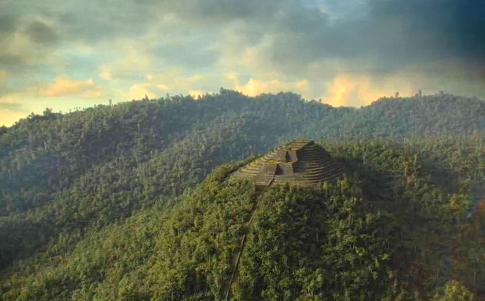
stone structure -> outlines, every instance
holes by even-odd
[[[252,180],[258,188],[263,189],[269,185],[274,184],[283,184],[286,182],[309,187],[318,185],[322,181],[330,181],[342,176],[343,172],[342,167],[332,159],[332,157],[319,145],[311,141],[296,140],[288,144],[278,147],[273,151],[245,166],[233,174],[236,178]]]

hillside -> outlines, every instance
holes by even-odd
[[[324,183],[318,190],[288,186],[275,186],[264,193],[250,229],[245,231],[244,226],[256,201],[253,186],[229,177],[236,169],[252,160],[219,167],[201,185],[177,198],[174,208],[167,208],[161,202],[138,211],[123,222],[117,221],[101,229],[88,229],[81,241],[73,246],[72,238],[65,234],[46,252],[20,262],[16,267],[5,270],[2,288],[5,300],[93,300],[219,300],[232,270],[231,259],[238,248],[241,235],[249,230],[239,278],[232,287],[235,300],[306,300],[346,300],[377,300],[388,298],[392,300],[412,300],[417,291],[424,298],[449,294],[447,300],[458,300],[455,289],[472,294],[460,284],[451,280],[458,279],[478,292],[484,289],[482,285],[485,273],[480,262],[474,263],[474,254],[479,254],[483,239],[477,236],[473,221],[465,217],[467,193],[448,194],[434,182],[435,178],[426,171],[422,162],[398,145],[376,141],[326,145],[338,161],[355,172],[347,178],[333,183]]]
[[[263,203],[269,216],[261,215],[262,230],[257,236],[266,237],[276,227],[273,239],[285,244],[278,221],[312,210],[323,219],[335,209],[335,220],[348,218],[331,200],[342,202],[355,198],[362,200],[348,208],[358,217],[385,211],[382,220],[391,219],[401,234],[399,243],[393,233],[380,230],[376,249],[389,251],[388,258],[377,267],[379,282],[357,265],[353,275],[348,275],[332,285],[338,295],[348,283],[347,277],[362,279],[348,293],[359,295],[363,287],[375,287],[354,300],[373,300],[391,286],[397,289],[389,294],[411,300],[416,291],[424,297],[444,294],[459,280],[477,294],[483,293],[484,263],[478,209],[471,212],[484,193],[485,147],[485,102],[445,94],[412,98],[382,99],[364,108],[337,108],[303,100],[296,94],[263,95],[252,98],[225,89],[216,95],[208,95],[198,100],[178,96],[159,100],[130,102],[65,114],[55,114],[48,110],[41,116],[33,115],[0,132],[0,237],[1,271],[0,292],[6,300],[176,300],[180,296],[211,300],[218,294],[216,275],[228,275],[227,258],[234,250],[240,221],[245,220],[245,210],[255,202],[246,183],[234,184],[222,180],[236,165],[223,166],[197,188],[193,190],[217,165],[264,152],[282,142],[297,138],[317,140],[351,170],[345,188],[310,191],[285,187],[272,189],[263,199],[281,199],[281,209],[270,202]],[[277,284],[263,281],[260,288],[253,287],[269,272],[242,265],[241,286],[236,289],[242,301],[258,294],[266,299],[283,298],[331,298],[318,290],[317,277],[297,280],[293,266],[314,242],[299,238],[315,220],[305,219],[289,228],[294,238],[288,241],[292,256],[288,267],[276,265],[281,271],[281,281],[299,284],[282,293]],[[399,272],[397,286],[381,277],[386,269]],[[275,253],[254,241],[254,262],[264,261],[256,251]],[[325,270],[324,259],[315,255],[307,265]],[[381,229],[380,219],[365,231]],[[270,258],[267,268],[283,259]],[[287,248],[277,243],[266,247]],[[221,240],[214,247],[213,235]],[[385,248],[378,244],[389,241]]]
[[[0,133],[1,187],[3,194],[0,210],[0,215],[27,210],[40,206],[51,200],[54,192],[67,188],[84,173],[95,168],[101,168],[109,162],[128,169],[137,167],[163,153],[186,143],[193,144],[186,152],[202,154],[216,150],[225,142],[230,149],[220,152],[224,158],[214,155],[218,163],[228,160],[241,159],[251,153],[259,153],[282,142],[296,138],[334,140],[371,138],[376,137],[392,138],[397,141],[414,136],[432,136],[452,134],[468,134],[485,129],[485,103],[477,100],[466,99],[446,94],[412,98],[382,99],[364,108],[336,108],[315,102],[304,102],[298,95],[290,93],[268,94],[250,98],[229,90],[221,90],[219,95],[207,95],[199,100],[179,96],[150,101],[127,102],[113,106],[102,106],[63,115],[46,110],[43,116],[32,115]]]

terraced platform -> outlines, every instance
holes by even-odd
[[[309,187],[318,185],[321,181],[330,181],[342,176],[343,172],[342,167],[332,159],[332,157],[319,145],[312,141],[296,140],[288,144],[278,147],[273,151],[245,166],[234,173],[234,177],[242,179],[249,179],[253,181],[258,188],[263,189],[271,182],[273,184],[283,184],[286,182]]]

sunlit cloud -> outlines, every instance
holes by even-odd
[[[55,111],[63,110],[67,110],[75,106],[81,107],[90,106],[99,101],[103,96],[103,89],[91,79],[85,80],[74,80],[66,76],[55,77],[51,82],[38,83],[34,85],[25,87],[21,90],[5,93],[0,95],[0,126],[3,125],[9,126],[13,124],[21,118],[24,118],[31,113],[41,114],[46,107],[50,107],[55,109]]]
[[[192,90],[194,91],[189,91],[189,93],[187,93],[195,99],[199,98],[200,97],[204,96],[205,93],[203,91],[199,90]]]
[[[250,78],[245,84],[241,85],[236,85],[235,89],[241,92],[246,95],[251,96],[255,96],[264,93],[277,93],[282,91],[285,92],[298,92],[304,96],[308,94],[308,92],[306,89],[308,85],[308,81],[304,80],[296,82],[283,82],[279,80],[262,81],[252,78]]]
[[[7,109],[15,109],[19,107],[20,105],[19,101],[21,100],[22,93],[7,93],[0,96],[0,108]]]
[[[98,67],[98,76],[105,80],[132,80],[136,78],[144,77],[148,76],[152,68],[153,55],[148,52],[147,50],[140,46],[134,45],[132,41],[125,39],[121,39],[113,42],[113,46],[116,50],[108,55],[108,61],[103,63],[102,65]]]
[[[2,86],[2,82],[3,78],[7,76],[7,72],[2,70],[0,70],[0,89]]]
[[[305,89],[303,88],[307,87],[308,83],[308,80],[303,80],[299,82],[297,82],[295,83],[297,88],[300,89]]]
[[[108,81],[111,80],[111,74],[110,69],[109,67],[105,65],[101,65],[98,69],[99,69],[99,71],[98,75],[100,78]]]
[[[348,101],[349,95],[354,88],[348,79],[344,77],[336,77],[333,82],[328,84],[329,87],[327,92],[328,96],[323,98],[322,101],[323,102],[331,105],[337,107],[345,105]]]
[[[163,73],[157,74],[150,74],[145,77],[146,82],[142,83],[137,83],[136,87],[142,87],[153,93],[159,93],[159,97],[162,93],[187,94],[191,95],[191,91],[205,91],[203,92],[215,91],[219,89],[218,82],[219,80],[211,74],[202,74],[186,75],[183,70],[177,68],[175,69],[170,69]]]
[[[99,77],[105,80],[110,80],[111,78],[111,73],[107,71],[104,71],[99,73]]]
[[[27,116],[30,112],[22,108],[21,100],[25,95],[18,93],[7,93],[0,96],[0,126],[5,125],[10,125],[14,123],[19,119]]]
[[[145,72],[150,69],[150,65],[152,60],[151,55],[144,50],[140,47],[131,46],[128,50],[121,58],[115,61],[112,67],[113,70],[126,71],[143,71]],[[123,45],[126,43],[124,42],[121,44]]]
[[[225,78],[232,81],[237,81],[237,77],[238,77],[237,73],[233,72],[231,72],[226,74],[225,73]]]
[[[146,97],[144,96],[146,96],[151,99],[155,98],[157,97],[155,93],[151,91],[152,87],[152,85],[151,84],[143,83],[138,83],[131,86],[127,94],[124,95],[125,98],[132,99],[141,99]]]
[[[98,98],[102,96],[102,86],[96,84],[92,79],[82,80],[73,80],[66,76],[61,76],[55,78],[53,82],[47,86],[44,90],[39,92],[42,96],[55,97],[70,95],[78,95],[83,97],[94,98]]]
[[[5,109],[1,109],[0,107],[0,126],[9,126],[13,124],[20,119],[25,117],[29,114],[27,113],[28,112]]]
[[[326,93],[320,97],[320,101],[324,103],[329,104],[335,107],[346,106],[361,106],[368,105],[379,98],[387,96],[388,97],[394,96],[397,92],[402,96],[412,96],[422,87],[418,83],[414,84],[403,82],[403,77],[398,74],[383,78],[373,78],[365,75],[345,74],[338,74],[331,82],[327,84]]]
[[[90,90],[83,92],[81,96],[87,98],[101,98],[103,97],[103,93],[99,90]]]

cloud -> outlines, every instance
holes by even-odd
[[[69,43],[80,40],[93,45],[108,45],[115,40],[128,40],[134,48],[145,49],[159,59],[191,68],[213,67],[229,52],[235,55],[246,53],[246,62],[265,63],[262,67],[286,73],[292,71],[303,77],[308,65],[320,60],[332,58],[351,59],[359,58],[373,63],[373,67],[393,71],[414,62],[438,58],[452,59],[473,67],[471,62],[484,61],[484,20],[481,13],[485,8],[483,1],[465,0],[457,1],[412,0],[406,1],[361,0],[349,2],[336,0],[318,1],[305,0],[299,1],[284,0],[278,1],[236,0],[222,3],[218,0],[143,1],[121,0],[114,10],[111,1],[103,0],[92,3],[66,0],[61,7],[50,1],[41,5],[20,0],[6,4],[6,8],[22,13],[41,15],[43,21],[29,21],[26,32],[35,41],[53,41],[61,39]],[[8,31],[14,31],[21,19],[10,16],[0,23]],[[113,47],[109,51],[119,53],[123,48]],[[349,64],[346,68],[357,68]]]
[[[46,107],[53,108],[55,111],[72,109],[74,107],[86,107],[91,106],[99,102],[99,98],[103,97],[102,92],[102,87],[98,85],[91,80],[73,80],[68,77],[58,77],[49,82],[43,82],[30,86],[25,87],[21,90],[15,90],[9,91],[0,95],[0,125],[4,125],[9,126],[19,119],[24,117],[33,112],[40,115]]]
[[[7,110],[12,110],[18,111],[21,107],[21,105],[17,103],[6,103],[0,102],[0,109]]]
[[[205,74],[198,74],[188,75],[185,70],[176,68],[174,69],[169,69],[162,73],[156,73],[145,76],[146,83],[137,83],[136,86],[141,86],[153,92],[156,90],[162,90],[171,94],[190,94],[190,91],[202,91],[206,92],[219,90],[223,80],[221,75],[209,73]]]
[[[54,30],[43,22],[41,21],[33,21],[26,26],[25,32],[33,42],[40,44],[52,45],[58,41],[58,37]]]
[[[188,94],[193,97],[192,98],[196,99],[200,97],[204,96],[205,93],[203,91],[199,90],[192,90],[194,91],[189,91],[189,93]]]
[[[0,15],[0,34],[7,34],[15,31],[17,26],[18,21],[18,17],[13,15],[9,15],[4,14]]]
[[[98,72],[98,77],[100,77],[100,78],[108,81],[111,80],[112,75],[111,74],[111,68],[104,64],[102,66],[101,64],[98,68],[99,74]]]
[[[19,119],[27,116],[30,112],[22,108],[21,100],[23,95],[19,94],[11,93],[0,95],[0,126],[4,125],[9,126],[14,123]]]
[[[50,82],[50,92],[38,92],[43,97],[101,97],[102,92],[126,98],[142,98],[146,95],[153,96],[158,92],[175,94],[193,91],[217,91],[221,86],[240,89],[247,94],[286,91],[298,92],[308,99],[318,97],[335,104],[352,105],[366,104],[373,95],[393,95],[395,91],[410,92],[418,86],[425,91],[442,90],[485,98],[485,20],[482,13],[485,9],[485,2],[473,0],[447,1],[423,0],[362,0],[350,1],[328,0],[230,0],[175,0],[120,0],[115,7],[112,0],[84,1],[65,0],[61,5],[53,0],[38,2],[17,0],[3,2],[0,14],[0,69],[9,72],[8,82],[4,80],[2,88],[7,91],[35,86],[66,74],[71,77],[63,83]],[[102,81],[103,87],[85,81],[90,78]]]
[[[263,93],[277,93],[281,91],[300,92],[304,97],[307,93],[306,89],[309,81],[305,80],[295,82],[283,82],[279,80],[262,81],[251,78],[244,84],[240,85],[236,84],[236,90],[241,92],[249,96],[256,96]]]
[[[9,126],[13,124],[21,118],[27,117],[28,113],[24,111],[18,111],[9,109],[5,109],[0,106],[0,126]]]
[[[152,87],[152,85],[151,84],[143,83],[138,83],[131,86],[127,94],[123,94],[125,98],[138,100],[144,98],[146,97],[144,96],[148,96],[148,98],[152,99],[157,97],[155,93],[151,91]]]
[[[99,77],[105,80],[110,80],[111,78],[111,73],[107,71],[104,71],[99,73]]]
[[[413,96],[420,89],[428,93],[432,94],[438,91],[435,87],[430,86],[422,77],[418,77],[410,82],[405,80],[409,75],[405,72],[401,72],[388,77],[372,77],[362,74],[351,74],[341,73],[336,76],[331,82],[327,83],[326,92],[320,97],[320,101],[331,105],[335,107],[346,106],[361,106],[368,105],[372,102],[384,96],[394,96],[397,91],[402,97]]]
[[[0,39],[2,42],[2,47],[0,47],[0,68],[22,76],[26,73],[30,73],[38,67],[48,65],[59,65],[61,60],[56,55],[56,49],[59,43],[59,36],[56,31],[54,22],[35,16],[20,16],[16,14],[8,15],[6,12],[0,13]]]
[[[7,72],[2,70],[0,70],[0,89],[2,86],[2,82],[3,78],[7,76]]]
[[[328,58],[339,58],[348,62],[341,67],[351,70],[359,69],[360,65],[352,65],[351,62],[356,60],[367,60],[373,69],[389,72],[396,72],[410,64],[431,60],[435,61],[444,59],[458,62],[466,68],[476,69],[472,62],[479,63],[483,68],[485,61],[485,43],[482,42],[485,36],[485,20],[478,11],[485,11],[485,3],[478,1],[436,1],[426,0],[394,1],[368,0],[367,4],[369,13],[365,17],[348,21],[343,19],[333,24],[328,23],[326,15],[315,13],[303,14],[303,10],[296,8],[283,14],[271,47],[267,53],[272,53],[268,57],[272,63],[272,67],[288,72],[292,70],[303,72],[309,63]],[[446,71],[437,64],[438,73]]]
[[[225,74],[225,78],[232,81],[237,81],[238,74],[234,72],[230,72],[230,73]]]
[[[188,36],[182,43],[173,43],[173,41],[162,43],[153,48],[152,50],[155,56],[159,59],[170,63],[170,65],[175,65],[188,66],[191,68],[195,69],[214,66],[219,57],[218,50],[211,48],[212,44],[205,45],[199,38],[195,38]]]
[[[299,82],[297,82],[295,83],[297,88],[300,89],[305,89],[303,88],[307,87],[308,83],[308,80],[303,80]]]
[[[113,42],[111,46],[119,50],[112,53],[105,58],[103,62],[98,68],[98,76],[106,80],[119,80],[138,81],[153,70],[153,64],[151,63],[157,59],[141,45],[133,45],[133,42],[127,39],[120,39]]]
[[[18,94],[12,93],[6,93],[8,94],[1,95],[0,98],[0,109],[16,110],[20,110],[22,106],[20,102],[19,103],[20,98]]]
[[[113,72],[120,71],[118,72],[137,71],[145,71],[149,68],[151,63],[153,59],[150,53],[143,49],[143,47],[130,46],[127,47],[127,51],[123,52],[119,59],[116,60],[112,66]],[[125,46],[129,41],[125,40],[119,43],[121,47]]]
[[[283,1],[276,11],[264,20],[257,20],[252,24],[242,21],[230,23],[225,31],[221,63],[226,68],[269,78],[276,77],[290,79],[306,77],[310,80],[330,82],[340,73],[365,74],[370,77],[392,76],[412,66],[414,72],[410,77],[425,74],[433,78],[446,74],[455,80],[479,81],[475,85],[484,84],[485,56],[485,19],[477,12],[485,11],[485,3],[478,1],[434,1],[430,0],[390,1],[375,0],[363,1],[353,4],[345,1],[325,1],[327,8],[323,13],[319,5],[323,2],[305,1],[306,5],[300,5]],[[484,95],[485,89],[481,88],[479,94]],[[323,62],[322,68],[314,69]],[[460,76],[454,71],[461,69]]]
[[[90,98],[98,98],[102,96],[102,86],[96,84],[92,79],[82,80],[73,80],[66,76],[61,76],[55,78],[51,84],[47,85],[48,86],[39,93],[43,96],[52,97],[59,97],[69,95],[73,95],[85,97]]]
[[[339,75],[330,83],[329,82],[327,92],[321,101],[325,103],[329,104],[335,107],[345,106],[349,106],[353,104],[364,103],[373,101],[376,98],[368,98],[369,88],[368,78],[363,78],[359,80],[353,79],[349,76]]]

